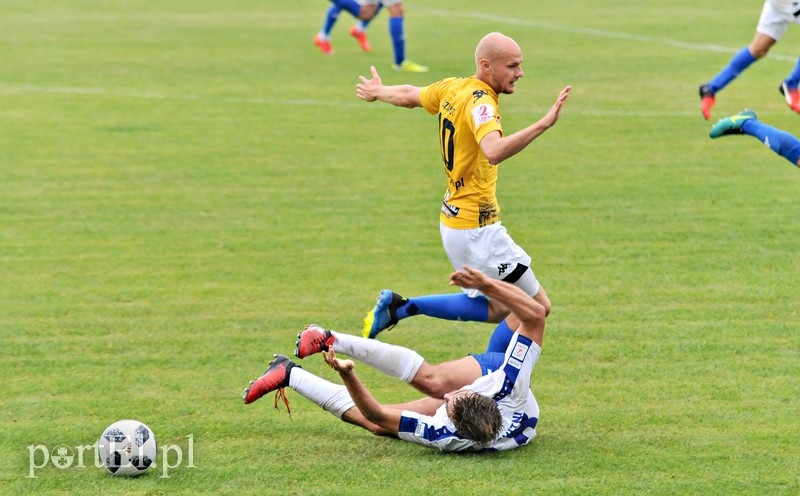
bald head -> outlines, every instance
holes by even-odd
[[[475,51],[475,57],[477,70],[480,71],[481,65],[481,60],[485,60],[490,64],[499,58],[509,56],[516,56],[521,57],[521,50],[519,46],[513,39],[498,32],[492,32],[483,37],[479,42]]]
[[[522,56],[520,47],[513,39],[498,32],[492,32],[483,37],[478,44],[475,51],[476,67],[476,78],[486,83],[498,94],[502,93],[509,94],[514,92],[517,80],[524,75],[521,68]]]

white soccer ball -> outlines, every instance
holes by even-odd
[[[112,474],[116,476],[137,476],[146,472],[149,467],[155,463],[157,451],[157,445],[155,437],[151,429],[142,422],[127,419],[115,422],[106,428],[97,443],[97,450],[99,458],[104,467]]]

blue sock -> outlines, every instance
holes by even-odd
[[[332,4],[333,3],[342,9],[346,10],[350,13],[355,17],[358,18],[361,8],[359,4],[354,0],[331,0]]]
[[[748,67],[757,59],[750,54],[748,47],[745,47],[732,58],[727,66],[708,83],[711,92],[715,94],[722,89]]]
[[[404,30],[403,25],[404,21],[404,17],[391,17],[389,20],[389,30],[392,40],[394,51],[394,58],[395,64],[400,65],[405,59],[405,53]]]
[[[794,68],[790,74],[784,82],[788,88],[795,89],[797,88],[800,81],[800,58]]]
[[[514,333],[514,332],[507,324],[505,319],[499,324],[497,326],[491,336],[487,346],[486,352],[496,352],[505,353],[508,346]]]
[[[338,18],[338,16],[342,9],[337,5],[331,5],[331,6],[326,15],[326,18],[322,28],[321,33],[328,37],[329,37],[330,33]]]
[[[763,143],[769,146],[771,150],[790,161],[793,165],[798,166],[798,160],[800,160],[800,140],[791,134],[768,125],[754,119],[746,120],[742,125],[742,130],[745,134],[753,136],[760,140]]]
[[[396,310],[398,320],[419,314],[447,320],[452,320],[486,322],[488,318],[488,310],[489,300],[483,296],[472,298],[463,293],[434,295],[410,298],[406,304]]]

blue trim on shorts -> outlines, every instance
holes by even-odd
[[[482,375],[487,375],[494,371],[500,370],[504,364],[505,352],[486,352],[481,354],[469,354],[481,365]]]

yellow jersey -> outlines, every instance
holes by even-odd
[[[443,164],[449,182],[442,206],[440,220],[446,226],[457,229],[468,229],[486,226],[499,221],[500,208],[496,199],[497,166],[490,165],[478,144],[491,131],[502,131],[498,105],[498,96],[488,85],[474,77],[446,78],[421,89],[420,98],[423,107],[431,114],[439,114],[439,134]]]

